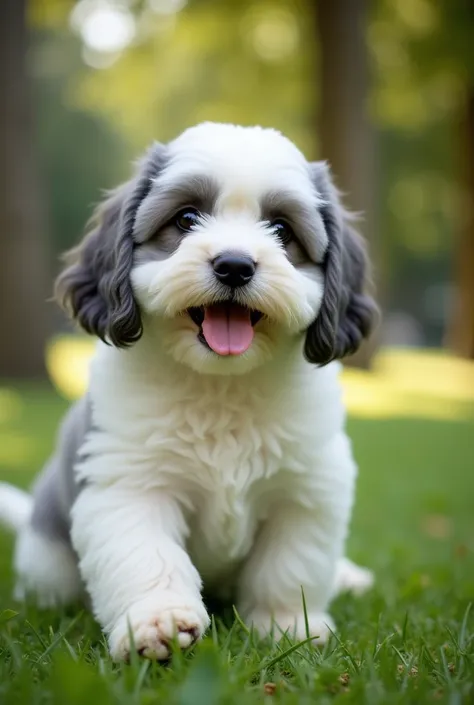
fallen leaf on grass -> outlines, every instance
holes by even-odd
[[[452,535],[453,529],[452,520],[447,516],[439,514],[433,514],[431,515],[426,515],[422,521],[422,529],[423,533],[431,538],[438,539],[444,539]]]

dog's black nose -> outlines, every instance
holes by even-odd
[[[231,252],[230,251],[221,254],[213,260],[212,264],[216,277],[223,283],[233,288],[241,287],[247,284],[252,278],[255,272],[255,262],[247,255],[237,252]]]

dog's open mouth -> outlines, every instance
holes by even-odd
[[[232,302],[225,302],[206,306],[188,308],[188,314],[199,329],[198,339],[217,354],[222,356],[233,355],[240,355],[248,350],[254,337],[254,326],[261,318],[263,314],[259,311],[250,309]]]

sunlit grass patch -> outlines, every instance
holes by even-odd
[[[354,416],[373,418],[412,417],[440,419],[461,418],[474,415],[474,363],[456,358],[444,352],[435,350],[392,349],[380,351],[370,372],[349,368],[344,369],[343,378],[346,404],[350,413]]]
[[[89,366],[94,350],[94,343],[92,339],[79,336],[59,336],[52,339],[46,349],[46,364],[51,380],[60,393],[65,397],[72,400],[81,396],[86,388],[89,375]]]

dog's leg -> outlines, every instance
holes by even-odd
[[[357,565],[345,556],[338,561],[335,580],[334,596],[340,593],[348,592],[358,596],[364,593],[372,587],[374,583],[374,577],[372,571],[364,567]]]
[[[80,557],[80,571],[91,596],[95,616],[108,636],[111,654],[115,660],[128,660],[131,648],[130,637],[139,653],[151,659],[166,660],[170,654],[170,642],[174,639],[184,649],[202,636],[210,622],[200,595],[201,581],[183,546],[187,528],[178,503],[164,492],[149,490],[138,491],[116,485],[111,487],[90,486],[81,492],[72,510],[72,536],[73,544]]]
[[[306,638],[306,618],[310,634],[318,642],[324,642],[335,625],[326,610],[333,594],[338,560],[342,557],[352,502],[355,468],[347,438],[341,434],[318,454],[313,471],[303,478],[294,477],[294,486],[288,489],[288,498],[280,501],[262,528],[253,550],[244,566],[240,579],[238,608],[244,618],[262,633],[272,633],[277,637],[286,630],[300,640]],[[307,610],[304,615],[302,591]]]
[[[33,495],[0,482],[0,519],[10,528],[17,532],[14,561],[16,579],[14,595],[17,600],[33,599],[41,609],[66,604],[74,601],[82,596],[82,586],[76,559],[69,541],[67,527],[57,495],[56,467],[55,463],[50,463],[37,479]]]
[[[58,537],[51,537],[46,535],[29,523],[20,530],[16,543],[14,563],[17,576],[14,595],[16,599],[22,601],[29,597],[36,601],[40,608],[47,608],[70,603],[82,597],[82,586],[76,559],[70,546],[65,541]]]

